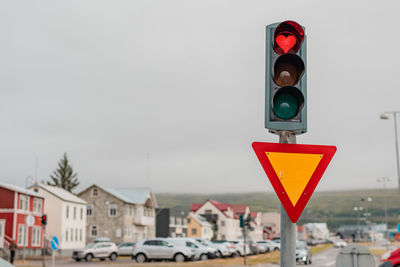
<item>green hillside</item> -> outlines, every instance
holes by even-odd
[[[400,193],[396,190],[356,190],[352,191],[315,192],[299,220],[299,224],[319,221],[328,223],[329,227],[333,230],[343,224],[357,224],[357,213],[352,209],[356,206],[362,206],[365,210],[359,214],[360,218],[365,217],[361,214],[367,211],[372,215],[367,219],[372,222],[384,222],[384,217],[385,195],[387,199],[387,206],[389,227],[393,227],[400,222],[399,216],[400,212]],[[201,203],[208,199],[213,199],[223,203],[243,203],[249,205],[252,211],[279,211],[280,207],[280,203],[274,193],[267,193],[255,192],[253,193],[238,193],[216,194],[178,194],[162,193],[156,194],[157,200],[160,207],[170,208],[189,211],[191,203]],[[372,197],[372,202],[361,201],[362,198],[366,199],[368,197]],[[360,222],[365,223],[364,218]]]

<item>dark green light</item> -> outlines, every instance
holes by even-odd
[[[298,113],[299,107],[298,99],[294,96],[288,92],[284,92],[286,93],[277,94],[274,98],[273,105],[273,111],[275,115],[281,119],[287,120],[293,118]]]

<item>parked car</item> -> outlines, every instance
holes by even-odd
[[[217,257],[226,257],[230,256],[230,252],[224,244],[222,244],[214,243],[206,239],[200,238],[195,238],[195,240],[204,245],[207,246],[215,248],[217,250],[216,253]]]
[[[253,241],[249,241],[249,244],[251,249],[253,253],[253,254],[257,254],[269,252],[269,248],[266,244],[260,243]]]
[[[133,250],[133,248],[135,244],[134,242],[125,242],[127,243],[123,243],[119,244],[118,249],[118,255],[128,255],[128,256],[132,254]]]
[[[240,256],[244,256],[245,253],[244,248],[244,241],[229,241],[234,244],[236,251],[236,253]],[[246,243],[246,255],[248,255],[252,254],[252,248],[251,248],[249,243],[247,241]]]
[[[334,247],[337,248],[343,248],[347,246],[347,244],[343,239],[339,239],[334,242]]]
[[[311,264],[312,262],[311,255],[311,251],[309,247],[307,246],[306,242],[302,241],[297,241],[296,244],[296,262],[302,262],[305,264]]]
[[[156,238],[152,239],[146,239],[139,242],[135,244],[132,254],[132,259],[136,259],[137,263],[142,263],[149,260],[173,260],[177,262],[182,262],[193,259],[194,253],[191,248],[177,246],[173,244],[167,240],[163,238]]]
[[[378,266],[380,267],[388,267],[399,266],[400,264],[400,248],[398,248],[391,251],[387,252],[381,256],[381,265]]]
[[[206,246],[203,245],[194,239],[190,238],[185,238],[180,237],[176,238],[168,238],[168,241],[174,244],[174,245],[186,247],[191,248],[194,253],[194,260],[203,260],[212,259],[216,258],[216,254],[217,250],[214,248]]]
[[[279,251],[280,249],[280,243],[275,242],[268,240],[262,240],[258,241],[255,241],[259,244],[261,244],[267,247],[268,249],[268,251]]]
[[[107,258],[108,258],[112,261],[116,260],[118,256],[118,248],[114,243],[110,242],[99,242],[95,243],[90,243],[84,248],[82,250],[74,251],[73,252],[72,258],[77,261],[84,259],[87,261],[91,261],[94,258],[98,258],[103,261]]]
[[[215,240],[211,243],[218,244],[225,246],[228,251],[228,255],[226,256],[233,257],[234,257],[238,255],[238,250],[235,245],[231,242],[224,240]]]

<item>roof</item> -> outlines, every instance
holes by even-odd
[[[0,187],[2,187],[8,189],[12,191],[14,191],[28,195],[34,196],[36,197],[45,198],[36,192],[18,186],[5,183],[0,183]]]
[[[83,204],[87,204],[87,202],[76,196],[70,192],[62,188],[53,186],[47,185],[40,183],[31,187],[32,188],[38,186],[44,190],[54,195],[62,200],[70,202],[73,202]]]
[[[157,207],[157,203],[155,198],[149,188],[109,188],[96,185],[93,185],[88,188],[82,191],[80,194],[85,191],[94,186],[98,187],[106,192],[127,203],[134,204],[145,204],[148,198],[151,198],[154,202],[154,206]]]
[[[210,202],[211,203],[223,213],[229,209],[227,208],[231,208],[233,211],[235,220],[236,219],[240,217],[237,217],[241,214],[245,214],[248,207],[248,205],[244,204],[231,204],[221,203],[217,201],[209,199],[208,200],[201,204],[197,203],[191,204],[191,206],[190,211],[195,212],[203,206],[206,202]]]
[[[204,217],[200,216],[197,215],[193,213],[189,213],[189,216],[196,220],[200,225],[205,226],[211,227],[211,225]]]

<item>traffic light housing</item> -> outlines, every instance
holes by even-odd
[[[47,223],[47,216],[45,213],[43,216],[42,214],[41,221],[41,222],[44,227]]]
[[[240,228],[243,228],[245,225],[244,219],[244,215],[240,214],[242,215],[239,215],[240,224]]]
[[[307,97],[306,60],[306,36],[304,32],[304,28],[294,21],[283,21],[285,22],[272,24],[266,27],[266,82],[265,86],[266,90],[265,99],[265,126],[270,132],[275,133],[282,131],[288,131],[298,134],[307,132]]]

